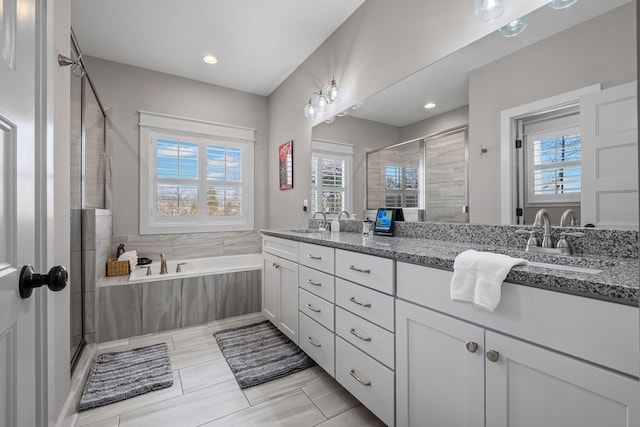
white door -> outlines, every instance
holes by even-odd
[[[598,227],[609,227],[638,229],[638,163],[637,147],[638,143],[637,120],[637,82],[632,82],[586,95],[581,98],[582,163],[581,225],[592,224]]]
[[[33,264],[35,259],[35,142],[36,62],[35,29],[36,8],[41,5],[34,0],[0,0],[0,90],[0,426],[36,426],[35,345],[35,298],[21,299],[18,290],[18,279],[21,265]]]
[[[280,274],[276,262],[280,259],[268,253],[263,253],[262,284],[262,312],[275,326],[279,326],[278,322],[280,309]]]
[[[558,353],[499,334],[487,331],[485,337],[487,354],[486,367],[486,425],[493,427],[538,427],[542,426],[593,427],[625,427],[638,426],[640,422],[639,408],[640,388],[637,380]]]
[[[396,305],[396,402],[398,426],[479,426],[484,424],[484,330],[479,327],[403,301],[397,300]]]
[[[292,341],[298,345],[298,264],[287,260],[281,259],[277,263],[280,274],[280,304],[279,327],[282,332]]]

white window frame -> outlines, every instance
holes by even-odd
[[[537,204],[549,204],[556,205],[571,204],[580,204],[581,192],[563,193],[559,194],[539,195],[535,195],[535,171],[542,167],[534,165],[534,142],[541,139],[546,139],[556,137],[560,135],[580,135],[580,126],[566,128],[540,131],[527,134],[525,143],[527,152],[526,164],[527,197],[525,205],[534,206]],[[544,165],[544,168],[557,168],[581,165],[581,160],[578,161],[560,162]],[[577,117],[578,122],[580,117]]]
[[[168,115],[143,111],[139,111],[140,184],[139,222],[139,231],[141,235],[227,231],[245,231],[254,229],[254,158],[255,130],[251,129]],[[195,217],[182,216],[178,217],[154,216],[156,191],[156,153],[154,141],[159,137],[168,139],[181,137],[199,143],[199,159],[206,159],[206,145],[225,145],[241,148],[243,157],[242,178],[243,214],[239,216],[208,216],[201,210],[202,215]],[[207,183],[206,176],[206,160],[199,160],[199,204],[204,207]]]
[[[352,214],[353,204],[353,167],[354,147],[353,145],[336,142],[314,139],[312,142],[311,159],[318,157],[337,160],[345,160],[344,185],[344,190],[345,210]],[[327,214],[327,218],[337,218],[339,214]],[[310,206],[311,213],[315,213],[316,206]],[[317,190],[319,195],[323,191],[320,186]],[[312,185],[311,191],[314,190]]]

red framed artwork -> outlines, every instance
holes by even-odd
[[[279,180],[280,190],[289,189],[293,188],[293,141],[289,141],[279,146]]]

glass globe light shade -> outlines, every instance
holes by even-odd
[[[328,99],[327,98],[323,93],[321,89],[320,91],[314,100],[314,104],[318,111],[324,111],[328,103]]]
[[[502,27],[498,30],[501,35],[505,37],[513,37],[518,35],[525,30],[529,23],[530,15],[525,15],[513,21]]]
[[[547,4],[552,8],[558,10],[566,8],[572,5],[578,1],[576,0],[554,0]]]
[[[474,13],[480,20],[484,22],[488,22],[496,19],[501,16],[505,12],[507,0],[474,0]]]
[[[304,110],[304,114],[307,119],[311,120],[315,119],[317,112],[316,107],[315,107],[310,99],[308,104],[305,106]]]
[[[328,102],[332,104],[338,100],[340,92],[340,89],[335,80],[335,78],[333,78],[327,92],[327,98]]]

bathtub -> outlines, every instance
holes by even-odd
[[[160,275],[160,262],[155,260],[147,266],[138,266],[131,272],[128,279],[129,283],[137,283],[171,279],[172,278],[183,278],[215,274],[219,274],[254,270],[262,268],[261,254],[257,253],[253,254],[249,254],[215,257],[178,260],[167,260],[167,274]],[[175,272],[179,264],[182,272]],[[148,266],[151,270],[151,275],[147,275]]]
[[[96,289],[96,342],[104,342],[190,326],[201,325],[213,321],[261,311],[261,278],[262,262],[260,254],[239,255],[166,261],[168,274],[159,275],[160,263],[156,260],[150,265],[151,275],[147,276],[147,266],[138,267],[128,276],[111,277]],[[177,265],[182,263],[180,273],[175,272]]]

